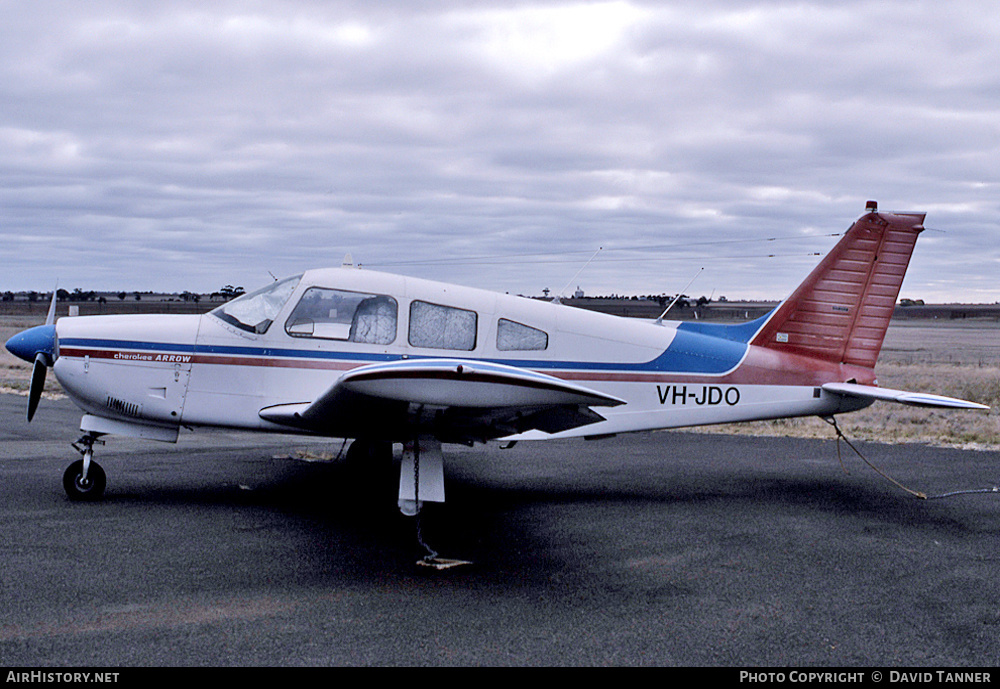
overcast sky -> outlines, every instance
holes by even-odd
[[[702,268],[690,294],[779,299],[791,290],[874,198],[882,209],[929,212],[901,296],[938,301],[1000,301],[1000,4],[980,1],[895,1],[491,2],[337,1],[56,2],[0,1],[0,290],[68,288],[213,291],[226,284],[254,287],[307,268],[340,264],[346,252],[365,267],[525,294],[544,289],[626,294],[677,293]]]

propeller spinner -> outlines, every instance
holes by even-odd
[[[55,322],[56,293],[54,292],[47,316],[45,325],[37,326],[21,332],[10,338],[5,345],[12,354],[26,361],[33,363],[27,410],[27,421],[31,421],[37,408],[44,386],[47,369],[54,364],[58,350]]]

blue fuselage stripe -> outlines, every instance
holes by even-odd
[[[745,355],[749,345],[679,328],[669,347],[651,361],[632,363],[573,361],[542,359],[490,359],[486,361],[512,366],[539,369],[658,373],[723,374],[736,368]],[[391,362],[404,358],[399,354],[355,353],[261,347],[204,345],[123,340],[68,338],[60,342],[60,346],[115,350],[154,351],[203,355],[251,357],[270,359],[305,359],[335,361]],[[471,357],[460,357],[457,352],[444,352],[434,355],[406,355],[410,360],[446,358],[484,361]]]

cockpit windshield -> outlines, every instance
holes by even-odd
[[[265,333],[275,317],[288,300],[300,281],[301,275],[277,281],[257,291],[241,296],[209,312],[227,323],[247,332],[258,334]]]

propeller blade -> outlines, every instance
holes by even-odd
[[[47,314],[45,325],[53,325],[55,321],[56,308],[58,291],[58,282],[54,290]]]
[[[35,357],[30,384],[27,411],[27,421],[30,422],[35,414],[44,386],[45,379],[48,366],[46,357],[44,353],[40,352]]]

